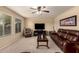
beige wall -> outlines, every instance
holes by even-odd
[[[56,31],[58,30],[56,29],[63,28],[70,29],[74,29],[79,30],[79,22],[78,24],[79,20],[79,7],[74,7],[71,9],[70,9],[67,11],[56,17],[55,19],[51,18],[27,18],[25,21],[24,18],[10,10],[4,7],[0,7],[0,13],[2,13],[12,16],[12,25],[11,25],[12,27],[12,31],[11,35],[7,35],[7,36],[0,37],[0,49],[5,47],[11,44],[17,40],[19,40],[21,38],[22,34],[22,31],[21,33],[17,33],[16,35],[15,30],[15,19],[16,17],[20,19],[21,19],[22,23],[22,30],[23,32],[24,24],[26,28],[30,28],[34,30],[34,24],[37,23],[45,23],[45,30],[51,31],[52,29],[53,31],[53,25]],[[78,19],[77,17],[77,26],[72,26],[74,27],[66,26],[68,27],[65,26],[61,26],[60,28],[59,20],[60,20],[67,17],[72,16],[74,15],[77,15]]]
[[[79,7],[72,7],[74,8],[70,9],[67,11],[56,17],[54,21],[55,21],[55,22],[54,26],[56,31],[60,28],[71,29],[79,30]],[[70,16],[74,16],[72,15],[77,15],[77,26],[60,26],[59,20],[60,20],[64,18],[66,18]]]
[[[46,19],[42,18],[41,19],[39,18],[28,18],[26,22],[27,25],[26,28],[30,28],[34,30],[34,24],[37,23],[44,23],[45,25],[45,30],[51,31],[52,29],[53,31],[53,23],[54,25],[53,19],[47,18]]]
[[[24,18],[10,10],[5,7],[0,7],[0,13],[6,14],[12,16],[12,20],[11,18],[12,22],[11,27],[12,28],[11,33],[11,35],[4,36],[0,37],[0,49],[4,48],[5,47],[6,47],[11,44],[17,40],[19,40],[21,38],[24,25]],[[22,23],[22,29],[21,33],[17,33],[16,35],[15,30],[15,19],[16,17],[20,19],[21,19]]]

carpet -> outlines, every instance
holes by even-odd
[[[37,48],[37,37],[33,37],[25,38],[24,37],[20,39],[16,42],[10,46],[0,51],[0,52],[5,53],[21,53],[19,52],[24,53],[63,53],[61,50],[53,41],[48,35],[47,37],[49,41],[48,46],[49,44],[49,50],[47,47],[41,46],[37,49],[36,46]],[[39,43],[42,44],[46,44],[44,43]]]

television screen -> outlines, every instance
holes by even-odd
[[[45,29],[45,24],[41,24],[37,23],[36,25],[35,23],[35,29]]]

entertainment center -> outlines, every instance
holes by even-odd
[[[46,34],[45,28],[45,24],[43,23],[36,23],[35,26],[34,36],[37,36],[39,34]]]

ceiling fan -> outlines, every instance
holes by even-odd
[[[31,13],[35,14],[34,13],[40,14],[39,13],[41,14],[42,12],[49,13],[49,11],[44,9],[47,7],[43,6],[39,6],[35,8],[31,7],[30,9],[35,10],[35,11]]]

